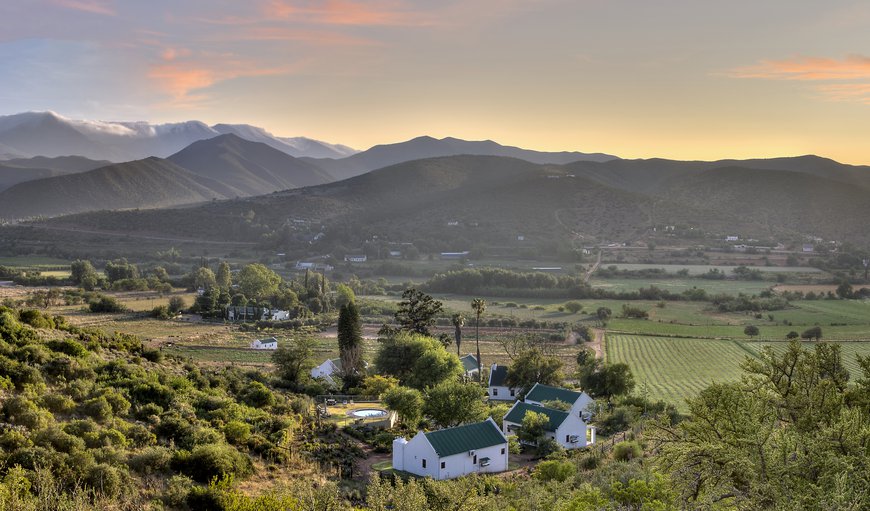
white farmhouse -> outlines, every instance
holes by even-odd
[[[507,401],[514,401],[517,399],[518,389],[506,387],[505,380],[507,375],[508,367],[503,365],[499,365],[494,363],[491,367],[489,375],[488,392],[490,400]]]
[[[285,321],[290,319],[290,312],[286,310],[272,309],[264,308],[262,314],[261,319],[265,321]]]
[[[273,337],[266,339],[262,339],[251,342],[250,348],[258,350],[277,350],[278,346],[278,340]]]
[[[471,354],[469,354],[459,359],[462,364],[465,376],[470,379],[476,378],[479,373],[479,365],[476,356]]]
[[[512,435],[521,427],[523,418],[530,412],[542,413],[548,417],[548,423],[545,427],[545,438],[552,438],[561,446],[566,449],[578,448],[593,444],[595,440],[595,428],[589,425],[576,413],[558,410],[518,401],[513,406],[503,418],[503,431],[505,435]]]
[[[332,376],[341,374],[341,361],[340,357],[335,359],[327,359],[321,364],[310,371],[311,378],[322,378],[329,383],[334,385],[335,381]]]
[[[431,477],[438,480],[455,478],[474,473],[496,473],[506,471],[508,467],[508,441],[491,417],[485,421],[426,433],[420,432],[409,441],[402,437],[396,438],[393,443],[393,468],[424,477]]]

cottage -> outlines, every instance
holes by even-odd
[[[561,401],[567,403],[570,407],[570,412],[573,414],[588,420],[592,413],[589,409],[590,405],[594,405],[594,400],[586,393],[536,383],[525,396],[525,403],[543,407],[547,401]]]
[[[332,376],[335,375],[340,375],[342,370],[341,360],[339,357],[335,359],[327,359],[321,364],[310,371],[311,378],[322,378],[332,385],[336,383]]]
[[[418,432],[410,441],[401,436],[393,441],[393,468],[424,477],[428,476],[438,480],[455,478],[474,473],[496,473],[506,471],[508,467],[508,441],[491,417],[485,421],[426,433]]]
[[[499,365],[494,363],[491,367],[489,375],[488,390],[490,400],[509,401],[516,401],[517,389],[506,387],[505,380],[507,375],[508,367],[503,365]]]
[[[443,260],[460,260],[468,257],[471,251],[463,251],[461,252],[441,252],[439,257]]]
[[[508,435],[515,434],[520,428],[527,413],[532,412],[544,414],[548,418],[548,422],[544,429],[546,438],[554,439],[559,445],[566,449],[572,449],[594,444],[595,440],[595,427],[590,426],[581,417],[579,413],[558,410],[524,402],[517,401],[504,417],[503,422],[503,434]]]
[[[803,244],[802,248],[802,252],[806,253],[810,253],[814,252],[814,245],[810,244]]]
[[[479,365],[476,356],[471,354],[468,354],[460,359],[463,367],[464,373],[467,378],[476,378],[479,373]]]
[[[347,262],[358,263],[362,263],[367,261],[367,256],[364,254],[352,254],[350,255],[344,255],[344,261]]]
[[[273,337],[266,339],[262,339],[251,342],[250,348],[258,350],[277,350],[278,346],[278,340]]]

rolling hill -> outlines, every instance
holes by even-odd
[[[510,146],[504,146],[490,140],[482,141],[467,141],[450,137],[441,139],[425,136],[421,136],[405,142],[375,146],[367,150],[342,159],[310,159],[311,162],[326,170],[337,178],[342,179],[362,174],[373,170],[408,161],[436,157],[466,155],[501,156],[520,159],[539,164],[563,164],[580,160],[605,161],[616,159],[617,157],[600,153],[589,154],[577,152],[543,152],[528,150]]]
[[[280,190],[325,183],[333,180],[328,174],[308,163],[292,157],[263,143],[251,142],[231,134],[196,142],[167,159],[151,158],[106,166],[90,171],[71,174],[49,170],[14,168],[14,176],[37,173],[49,174],[42,179],[19,182],[0,193],[0,218],[10,219],[57,215],[99,210],[113,210],[139,208],[154,208],[184,205],[216,199],[223,199],[265,194]],[[86,162],[78,159],[65,159],[67,166],[85,166]],[[5,175],[0,167],[0,184]]]
[[[109,161],[97,161],[75,156],[69,157],[59,157],[55,158],[39,157],[24,159],[13,159],[5,161],[0,161],[0,191],[22,182],[75,173],[83,172],[111,164]]]

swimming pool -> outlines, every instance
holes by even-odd
[[[348,412],[348,416],[359,418],[369,418],[384,417],[389,413],[386,410],[373,408],[366,408],[364,409],[359,409]]]

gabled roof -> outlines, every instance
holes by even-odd
[[[342,368],[342,363],[340,358],[331,359],[331,360],[336,369],[340,371]]]
[[[489,386],[504,386],[505,380],[507,375],[508,367],[506,366],[494,364],[491,369],[490,373],[489,382]]]
[[[545,428],[546,431],[555,432],[562,423],[569,416],[568,412],[557,410],[529,404],[522,402],[517,402],[505,416],[503,420],[521,425],[523,419],[529,411],[543,414],[547,416],[549,420],[548,424]]]
[[[479,370],[479,365],[477,361],[476,356],[471,354],[468,354],[460,359],[463,366],[464,372],[471,372]]]
[[[277,338],[273,337],[269,337],[271,338],[259,339],[257,341],[263,344],[268,343],[274,342],[278,342]]]
[[[533,401],[541,403],[545,401],[553,401],[557,400],[565,402],[572,406],[581,396],[583,392],[572,391],[567,389],[540,384],[536,383],[525,397],[525,401]]]
[[[506,443],[507,441],[499,429],[492,420],[488,419],[486,421],[425,433],[425,437],[433,447],[439,457],[445,457],[469,451]]]

